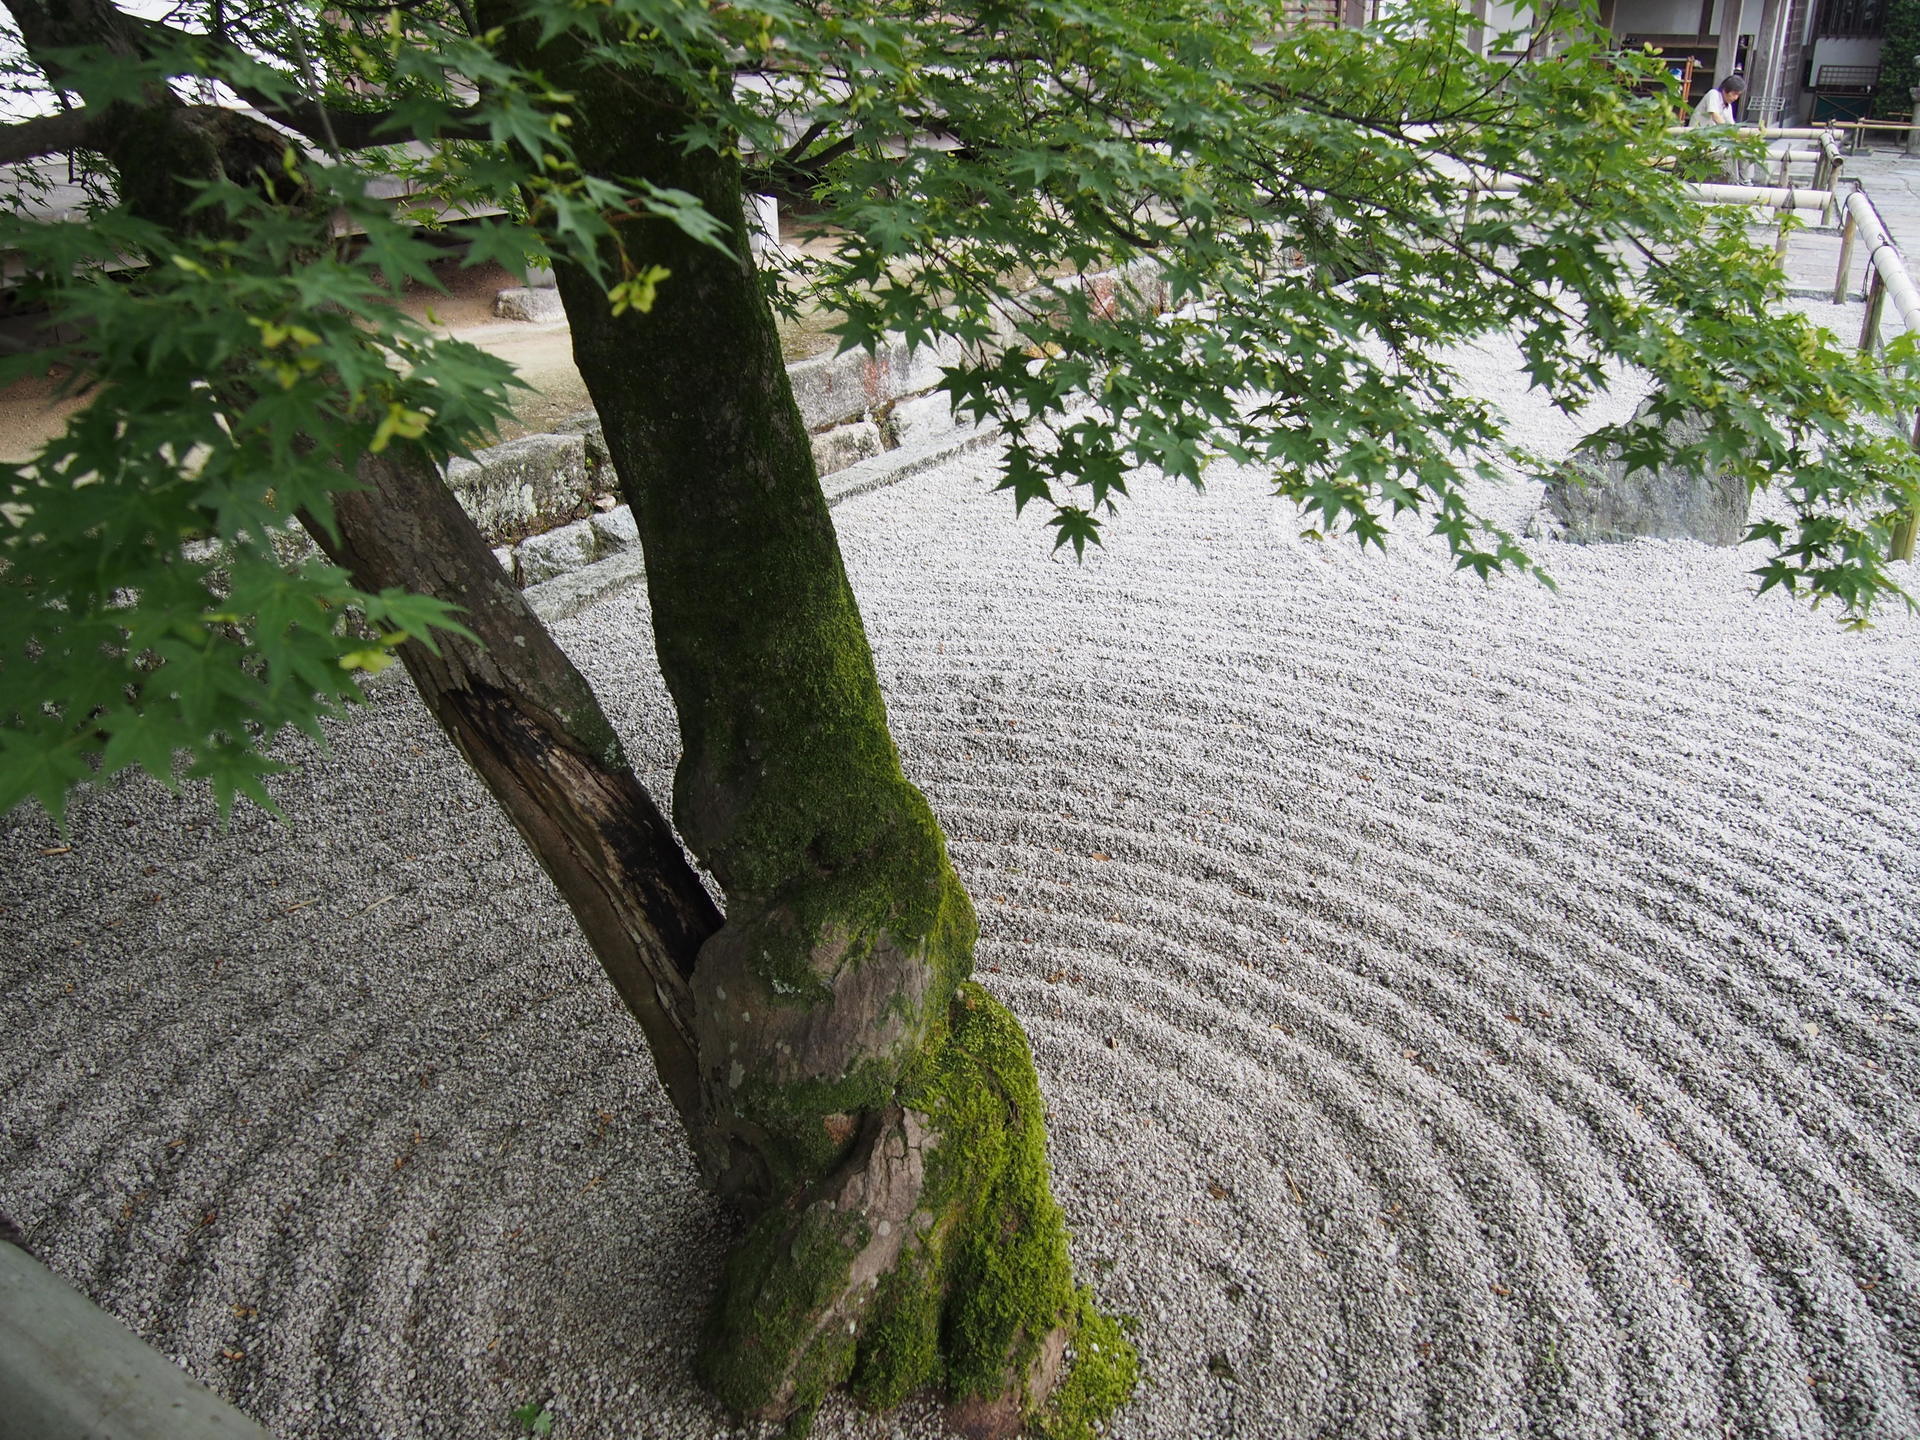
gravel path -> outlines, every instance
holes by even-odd
[[[837,511],[908,769],[934,799],[983,916],[982,976],[1027,1022],[1050,1103],[1057,1178],[1083,1270],[1107,1304],[1138,1315],[1148,1381],[1113,1433],[1135,1437],[1916,1437],[1920,1429],[1920,819],[1910,784],[1920,750],[1920,625],[1897,615],[1863,636],[1746,588],[1755,557],[1679,543],[1539,548],[1563,588],[1459,578],[1425,538],[1401,535],[1386,559],[1308,540],[1252,477],[1219,473],[1206,495],[1147,482],[1086,566],[1051,560],[1037,523],[1012,523],[976,457]],[[132,783],[78,805],[71,850],[39,819],[0,825],[0,1198],[50,1264],[288,1438],[509,1436],[514,1406],[548,1404],[559,1440],[723,1435],[727,1422],[690,1382],[688,1348],[728,1229],[703,1195],[641,1047],[550,890],[401,684],[382,682],[370,710],[277,786],[293,828],[247,813],[223,836],[202,807]],[[627,595],[560,627],[663,791],[674,743],[636,598]],[[834,1409],[818,1435],[930,1435],[924,1411],[882,1422]],[[1487,501],[1517,524],[1536,494],[1522,486]]]

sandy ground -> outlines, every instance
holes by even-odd
[[[439,334],[458,337],[507,361],[527,387],[514,401],[512,418],[501,426],[499,440],[542,432],[592,406],[573,359],[569,332],[565,323],[537,324],[499,320],[493,306],[499,291],[523,284],[521,277],[492,264],[464,268],[452,257],[433,266],[442,288],[415,285],[403,296],[399,307]],[[25,461],[64,426],[68,416],[86,404],[84,395],[71,395],[63,373],[29,377],[0,387],[0,463]],[[823,333],[824,321],[781,321],[782,346],[790,361],[834,348],[834,338]],[[36,332],[31,316],[0,320],[0,336],[26,343]],[[783,229],[783,244],[802,251],[819,248],[819,242],[804,244],[789,217]]]
[[[414,287],[404,298],[400,307],[437,332],[465,339],[507,360],[530,388],[516,405],[515,422],[504,428],[502,439],[536,431],[591,406],[571,356],[570,336],[564,324],[535,325],[497,320],[492,309],[498,291],[521,283],[518,277],[492,264],[463,269],[454,258],[434,266],[445,290]],[[86,403],[85,397],[66,394],[65,373],[24,379],[0,388],[0,463],[27,459],[65,423],[65,418]],[[13,323],[23,341],[32,332],[24,320]]]
[[[1149,479],[1084,567],[1051,557],[1036,517],[1016,523],[977,455],[836,511],[907,769],[933,799],[983,918],[982,977],[1030,1027],[1079,1266],[1105,1304],[1137,1316],[1147,1379],[1112,1431],[1126,1437],[1911,1437],[1920,1434],[1920,822],[1910,785],[1920,747],[1920,624],[1896,613],[1862,636],[1749,587],[1756,555],[1671,542],[1588,549],[1539,543],[1562,589],[1460,578],[1424,536],[1399,534],[1386,558],[1309,540],[1254,476],[1216,471],[1206,495]],[[77,803],[70,845],[36,817],[0,822],[0,1201],[51,1265],[288,1440],[510,1436],[515,1406],[546,1404],[561,1440],[663,1440],[731,1433],[689,1375],[688,1352],[729,1228],[704,1194],[640,1044],[550,888],[401,683],[380,683],[367,710],[275,785],[290,824],[246,812],[223,834],[203,803],[130,782]],[[655,787],[664,791],[676,746],[642,608],[630,593],[559,627]],[[815,1433],[864,1440],[935,1433],[923,1409],[880,1420],[832,1408]],[[1521,429],[1548,447],[1572,438],[1552,417],[1519,412]],[[1517,524],[1537,495],[1520,485],[1483,498]],[[1511,393],[1510,356],[1477,358],[1488,387]]]

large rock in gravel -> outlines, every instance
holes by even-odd
[[[564,306],[556,290],[542,287],[504,289],[497,293],[494,308],[496,316],[507,320],[540,324],[556,323],[566,320]]]
[[[477,452],[473,460],[453,459],[447,470],[447,480],[475,523],[493,540],[573,519],[592,495],[586,463],[586,441],[581,434],[534,435]]]
[[[1571,462],[1579,482],[1556,479],[1545,485],[1544,509],[1575,543],[1616,542],[1639,538],[1691,539],[1718,546],[1738,545],[1746,531],[1750,495],[1744,481],[1712,471],[1700,475],[1668,467],[1629,470],[1616,449],[1603,460],[1585,457]],[[1664,425],[1667,444],[1677,448],[1698,444],[1706,432],[1706,422],[1697,412],[1688,412]],[[1653,401],[1641,404],[1635,418],[1649,414]]]

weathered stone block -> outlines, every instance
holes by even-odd
[[[788,373],[805,425],[812,431],[864,417],[871,409],[894,398],[905,375],[904,346],[900,350],[900,375],[895,377],[892,347],[873,357],[858,351],[812,358],[789,365]]]
[[[812,446],[817,468],[821,475],[831,474],[878,453],[885,447],[878,425],[870,421],[860,421],[839,426],[812,437]]]
[[[964,363],[968,350],[960,342],[949,337],[928,345],[923,345],[906,352],[903,378],[897,393],[904,395],[920,394],[939,385],[944,369]]]
[[[1603,458],[1575,460],[1573,467],[1581,483],[1558,479],[1548,482],[1544,496],[1545,514],[1562,528],[1566,539],[1581,543],[1604,543],[1640,538],[1691,539],[1718,546],[1738,545],[1746,533],[1750,494],[1743,481],[1717,472],[1697,475],[1666,467],[1652,471],[1642,468],[1630,472],[1617,451]],[[1669,446],[1682,447],[1698,444],[1706,432],[1706,422],[1692,412],[1667,423],[1663,432]],[[1636,412],[1639,417],[1651,412],[1650,400]]]
[[[891,342],[871,356],[859,351],[804,360],[788,366],[789,377],[807,429],[814,431],[863,418],[901,398],[924,391],[939,382],[942,366],[958,363],[962,350],[957,344],[945,343],[910,351],[903,342]]]
[[[904,446],[918,444],[952,432],[959,426],[952,412],[950,399],[943,391],[907,399],[896,404],[890,416],[897,444]]]
[[[447,479],[464,507],[483,532],[493,539],[568,520],[592,495],[585,462],[585,443],[582,435],[535,435],[477,452],[473,461],[456,459],[448,466]]]
[[[593,561],[599,549],[599,538],[591,521],[577,521],[526,539],[516,547],[515,552],[522,584],[534,584],[583,567]]]
[[[637,526],[629,506],[622,504],[607,512],[590,517],[588,523],[597,535],[600,555],[613,554],[638,547],[639,541]]]
[[[565,310],[557,290],[543,287],[506,289],[498,292],[494,305],[494,313],[501,318],[514,321],[545,324],[565,321]]]
[[[585,443],[587,464],[590,470],[598,472],[607,470],[611,463],[601,421],[596,412],[587,409],[553,426],[554,433],[580,435]],[[613,484],[607,474],[599,476],[604,487]]]

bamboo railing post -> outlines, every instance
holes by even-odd
[[[1822,210],[1822,226],[1833,222],[1828,219],[1840,203],[1837,191],[1845,161],[1838,134],[1830,128],[1818,137],[1815,189],[1826,191],[1830,197],[1827,205]]]
[[[1895,561],[1911,562],[1915,554],[1916,523],[1920,518],[1910,512],[1894,526],[1890,534],[1888,559]]]

